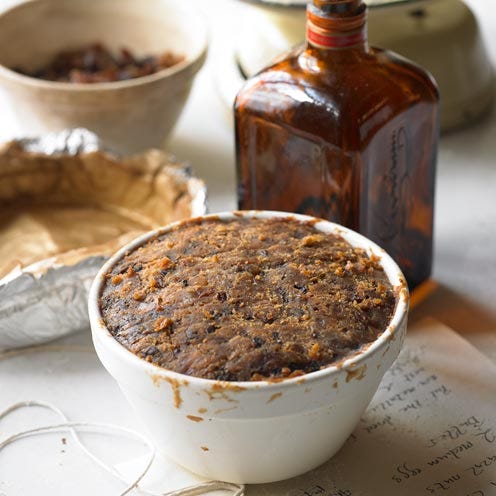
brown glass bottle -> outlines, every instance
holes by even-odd
[[[368,46],[366,38],[366,8],[361,0],[315,0],[308,7],[307,41],[305,46],[295,49],[247,82],[236,98],[235,113],[239,208],[244,209],[271,209],[310,214],[343,224],[369,237],[389,252],[399,264],[412,288],[430,276],[432,261],[433,213],[435,167],[437,154],[439,98],[436,85],[430,75],[414,64],[392,53]]]

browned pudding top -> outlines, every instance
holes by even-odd
[[[294,376],[322,369],[372,341],[387,328],[396,304],[395,293],[380,265],[362,250],[353,247],[339,236],[320,233],[313,226],[286,219],[269,220],[237,218],[230,221],[210,220],[187,223],[149,242],[121,259],[106,277],[101,296],[102,315],[109,330],[120,343],[141,358],[173,371],[203,378],[233,381],[259,380]]]

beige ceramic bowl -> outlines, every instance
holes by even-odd
[[[18,122],[20,130],[25,134],[42,134],[67,128],[84,127],[93,131],[111,148],[124,153],[133,153],[149,148],[160,147],[180,115],[191,88],[194,77],[204,62],[207,48],[207,29],[202,17],[180,0],[97,0],[37,0],[24,3],[0,14],[0,89],[6,93],[12,115]],[[184,61],[172,67],[148,76],[120,82],[88,84],[75,84],[45,81],[21,75],[9,69],[17,66],[29,71],[41,67],[55,54],[62,50],[80,47],[97,41],[103,43],[113,51],[126,46],[138,55],[153,55],[169,51],[186,56]]]

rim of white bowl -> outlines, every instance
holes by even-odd
[[[101,267],[90,288],[88,303],[89,316],[93,333],[99,333],[100,343],[133,367],[137,367],[154,377],[160,375],[175,380],[187,380],[190,385],[196,384],[207,388],[221,384],[227,388],[236,386],[246,390],[259,390],[273,387],[282,388],[297,384],[308,384],[321,378],[345,372],[358,366],[378,349],[391,340],[408,314],[409,294],[406,280],[396,262],[379,246],[364,236],[350,229],[338,224],[311,216],[285,212],[261,210],[248,210],[246,211],[229,211],[205,215],[175,222],[141,235],[120,249]],[[253,381],[228,381],[209,379],[178,373],[148,362],[133,353],[115,339],[106,327],[100,308],[99,299],[105,276],[119,260],[151,239],[166,233],[178,226],[185,225],[203,220],[216,219],[228,221],[239,217],[265,219],[278,218],[301,222],[313,222],[316,229],[323,232],[340,235],[354,247],[364,248],[369,253],[379,257],[380,263],[397,294],[397,302],[393,316],[387,327],[376,340],[337,362],[319,370],[295,377],[284,379]]]
[[[198,24],[202,26],[201,41],[198,48],[190,55],[186,56],[184,60],[167,68],[162,69],[152,74],[121,81],[116,81],[93,83],[78,83],[51,81],[25,75],[18,72],[0,63],[0,75],[15,82],[28,86],[65,92],[83,92],[110,91],[131,88],[158,81],[162,79],[184,71],[196,64],[201,63],[195,70],[196,73],[202,66],[201,60],[205,58],[208,50],[209,42],[209,31],[205,17],[200,11],[180,5],[179,6],[183,13],[193,18]],[[30,0],[14,5],[0,13],[0,18],[16,10],[20,10],[24,8],[29,8],[31,4],[42,2],[43,0]],[[46,0],[49,2],[54,0]]]

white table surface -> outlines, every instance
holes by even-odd
[[[441,141],[437,182],[434,278],[439,282],[439,289],[411,315],[413,320],[429,315],[449,325],[496,362],[496,111],[472,127],[444,136]],[[99,363],[92,349],[89,331],[62,339],[54,345],[77,347],[83,351],[44,351],[0,360],[0,410],[16,401],[38,398],[55,403],[72,419],[101,421],[131,426],[138,425],[116,385]],[[235,184],[233,130],[230,114],[217,96],[215,75],[217,57],[229,52],[221,35],[221,9],[227,0],[209,0],[207,15],[213,24],[212,45],[208,62],[197,79],[189,102],[168,144],[168,150],[191,162],[197,174],[206,180],[209,191],[209,204],[211,212],[235,208]],[[0,492],[10,496],[38,494],[55,495],[117,494],[115,483],[86,460],[70,442],[65,446],[58,435],[30,441],[23,441],[0,454]],[[492,0],[466,0],[478,15],[492,58],[496,66],[496,11]],[[0,433],[15,427],[32,425],[33,413],[25,412],[0,423]],[[23,133],[21,129],[12,128],[7,115],[0,110],[0,141]],[[37,411],[36,422],[54,418]],[[15,2],[9,0],[0,0],[0,9]],[[207,3],[196,0],[204,8]]]

